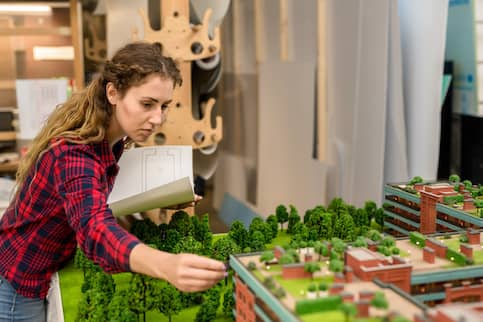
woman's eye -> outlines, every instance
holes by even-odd
[[[161,108],[164,112],[168,107],[170,105],[166,104],[162,104],[161,107]]]
[[[143,106],[146,108],[151,108],[152,104],[153,103],[143,103]]]

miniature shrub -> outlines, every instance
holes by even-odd
[[[466,243],[468,242],[468,238],[466,234],[461,234],[459,237],[459,241],[462,243]]]
[[[483,200],[474,200],[474,203],[475,207],[479,208],[483,208]]]
[[[409,235],[410,241],[414,244],[421,248],[425,247],[425,243],[426,237],[420,233],[418,232],[410,232]]]
[[[308,287],[308,291],[310,292],[314,292],[317,291],[317,286],[314,284],[310,284]]]
[[[252,271],[256,269],[256,264],[252,261],[250,261],[247,266],[248,270]]]
[[[379,245],[378,247],[377,245],[377,251],[381,253],[386,256],[389,256],[391,253],[388,247]]]
[[[324,297],[313,299],[305,299],[297,301],[295,306],[295,310],[296,314],[301,315],[319,312],[329,311],[339,306],[342,302],[342,298],[339,296],[327,296],[329,297]]]
[[[471,258],[466,257],[466,261],[465,264],[468,265],[472,265],[474,264],[474,260]]]
[[[274,281],[273,277],[267,277],[265,278],[263,283],[266,288],[267,286],[267,289],[271,290],[275,289],[276,286]]]
[[[319,285],[319,290],[322,291],[327,291],[328,289],[328,284],[324,282],[321,282]]]
[[[452,205],[458,202],[463,202],[464,200],[464,196],[462,195],[458,195],[454,196],[445,196],[443,199],[444,203],[449,204],[447,205]]]
[[[466,265],[467,259],[468,258],[464,255],[454,250],[448,248],[446,254],[446,258],[460,265]]]
[[[393,247],[391,251],[393,255],[399,255],[400,253],[400,249],[396,247]]]
[[[286,294],[285,290],[281,287],[279,287],[274,293],[275,297],[277,297],[279,299],[283,298],[287,295]]]

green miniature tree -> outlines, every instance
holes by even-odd
[[[369,223],[374,217],[375,219],[375,213],[377,209],[377,206],[375,202],[371,200],[367,200],[364,205],[364,209],[366,212],[368,216],[369,220]]]
[[[278,288],[274,291],[275,298],[276,296],[279,299],[285,298],[286,294],[285,290],[281,287],[280,287]]]
[[[220,304],[220,286],[215,286],[207,291],[204,297],[204,300],[199,309],[195,317],[195,322],[209,322],[214,321],[216,317],[216,313]]]
[[[132,312],[129,308],[128,297],[129,299],[129,294],[127,290],[122,290],[115,293],[113,297],[108,306],[107,321],[112,322],[116,322],[120,321],[127,322],[137,322],[136,314]]]
[[[457,174],[452,174],[451,176],[450,174],[448,181],[453,184],[457,184],[459,183],[461,179],[460,178]]]
[[[276,209],[276,214],[277,220],[280,225],[280,231],[283,231],[283,224],[288,221],[288,219],[289,215],[285,206],[283,205],[279,205]]]
[[[416,176],[414,177],[410,180],[408,184],[411,185],[417,184],[419,183],[423,183],[424,180],[423,179],[421,176]]]
[[[343,313],[345,317],[345,321],[348,322],[357,314],[357,310],[356,306],[352,303],[343,303],[339,306],[339,310]]]
[[[226,288],[226,290],[223,297],[223,314],[228,317],[233,318],[233,310],[235,306],[234,290],[232,285],[231,287]]]
[[[242,249],[248,246],[248,233],[244,226],[242,222],[238,220],[237,220],[232,223],[232,224],[230,229],[228,233],[228,236]]]
[[[352,245],[354,247],[367,247],[367,243],[364,237],[362,236],[358,236]]]
[[[375,242],[382,240],[383,237],[382,236],[377,230],[371,229],[373,230],[369,230],[366,235],[367,237],[368,238],[373,241],[377,241]]]
[[[191,222],[190,217],[185,211],[181,210],[175,212],[172,216],[170,221],[168,225],[170,229],[173,229],[180,233],[181,237],[192,236],[193,234],[193,230],[194,230]]]
[[[153,222],[149,219],[142,220],[135,220],[131,228],[131,233],[135,235],[138,238],[145,243],[150,244],[159,244],[161,239],[158,226]]]
[[[249,246],[252,250],[253,251],[263,251],[265,248],[265,237],[261,231],[255,231],[250,235],[250,242]]]
[[[218,260],[223,261],[228,261],[230,254],[236,254],[240,252],[240,248],[239,247],[232,239],[227,236],[224,236],[219,239],[213,244],[212,251],[212,257]]]
[[[251,237],[257,231],[262,233],[264,243],[270,243],[271,241],[272,232],[271,228],[263,219],[259,217],[255,217],[252,221],[249,227],[248,235]]]
[[[317,272],[321,270],[320,265],[316,262],[306,262],[304,266],[304,270],[309,273],[311,274],[311,278],[313,281],[315,272]]]
[[[287,233],[290,234],[292,233],[293,229],[293,228],[301,219],[296,208],[292,205],[289,205],[290,209],[290,213],[288,217],[288,224]]]
[[[318,254],[319,256],[318,260],[320,261],[322,256],[326,256],[328,253],[328,248],[327,244],[323,243],[319,241],[316,241],[314,244],[313,249],[314,247],[314,252]]]
[[[204,214],[201,221],[198,220],[196,216],[192,216],[191,218],[193,229],[194,238],[201,243],[204,255],[208,255],[211,253],[211,249],[213,237],[210,227],[209,222],[209,218],[208,214]]]
[[[272,239],[277,237],[278,231],[278,221],[276,216],[272,214],[267,217],[266,222],[269,226],[271,228],[272,234]]]
[[[342,212],[337,216],[334,228],[333,236],[344,240],[348,240],[350,241],[354,240],[356,231],[355,232],[355,227],[354,222],[352,218],[349,214],[349,213],[345,211],[343,212]]]
[[[266,265],[275,258],[275,257],[272,251],[266,251],[259,257],[260,262],[262,262]]]
[[[295,262],[295,261],[292,255],[285,253],[280,257],[279,262],[280,265],[291,264]]]
[[[255,262],[251,261],[247,264],[247,269],[251,271],[255,270],[256,269],[256,265]]]
[[[157,296],[157,306],[160,312],[168,318],[169,322],[173,321],[171,316],[176,315],[180,312],[182,307],[180,297],[180,293],[175,287],[168,283],[162,282],[159,288]]]
[[[473,185],[471,181],[469,180],[465,180],[462,182],[465,188],[467,189],[471,189]]]
[[[203,245],[193,237],[192,236],[188,236],[186,237],[181,239],[175,246],[173,250],[173,253],[189,253],[196,254],[200,255],[203,254]]]
[[[386,298],[385,293],[381,292],[376,292],[374,295],[374,297],[371,301],[371,305],[376,308],[381,309],[386,309],[390,306],[389,305]]]
[[[380,226],[381,231],[383,231],[384,227],[384,219],[385,217],[384,213],[384,209],[382,208],[378,208],[375,213],[375,219],[376,223]]]
[[[337,259],[331,259],[329,263],[329,270],[335,273],[338,272],[342,272],[343,270],[344,264],[341,260]]]

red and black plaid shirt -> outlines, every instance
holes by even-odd
[[[32,171],[23,185],[17,199],[13,200],[0,222],[0,275],[9,281],[20,295],[35,298],[45,298],[49,288],[51,275],[65,265],[73,257],[77,244],[86,255],[105,270],[112,273],[130,270],[129,263],[130,252],[139,241],[117,224],[116,220],[106,202],[119,169],[116,163],[123,151],[123,141],[116,143],[112,150],[107,140],[87,145],[70,143],[60,139],[39,158],[36,164],[36,171]]]

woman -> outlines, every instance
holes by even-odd
[[[126,137],[139,142],[145,141],[164,121],[174,87],[181,84],[179,71],[172,60],[161,55],[159,46],[145,43],[133,43],[122,48],[106,63],[102,72],[84,91],[74,95],[51,114],[45,125],[34,140],[17,173],[18,188],[15,196],[0,222],[0,321],[45,321],[46,311],[46,297],[52,274],[62,268],[72,257],[78,245],[87,256],[108,272],[131,271],[166,280],[181,290],[189,292],[206,290],[225,276],[225,265],[221,262],[191,254],[171,254],[153,249],[145,245],[118,225],[106,202],[118,171],[117,161],[122,153]]]

